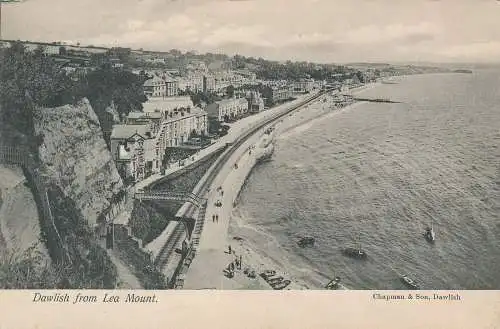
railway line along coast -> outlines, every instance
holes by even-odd
[[[204,150],[189,164],[189,168],[195,168],[198,163],[216,154],[215,160],[190,192],[175,192],[162,189],[162,182],[177,176],[179,168],[172,170],[167,174],[152,178],[137,185],[135,191],[135,199],[141,202],[181,202],[182,204],[173,218],[157,238],[143,247],[150,254],[152,262],[166,276],[168,288],[182,288],[188,269],[198,253],[202,239],[202,233],[206,226],[207,218],[211,217],[213,205],[209,199],[216,188],[219,177],[224,176],[229,163],[233,163],[247,153],[248,145],[252,144],[261,136],[262,132],[285,116],[313,101],[332,90],[328,89],[310,95],[304,96],[292,102],[264,112],[259,114],[254,118],[247,118],[246,122],[239,123],[232,126],[229,134],[223,137],[215,143]],[[251,168],[242,168],[237,172],[242,173],[246,170],[245,179]],[[236,184],[230,188],[240,190],[243,180],[238,186]],[[231,200],[225,208],[229,209],[234,200]]]
[[[225,241],[226,239],[229,216],[234,201],[244,181],[257,160],[257,152],[252,156],[248,150],[256,144],[266,129],[277,123],[283,117],[328,93],[331,90],[325,90],[293,103],[255,123],[242,132],[234,141],[227,143],[227,147],[207,171],[195,187],[190,195],[195,195],[199,201],[187,200],[177,212],[176,219],[162,234],[161,242],[157,241],[156,252],[154,256],[156,265],[163,268],[170,288],[182,288],[190,267],[192,263],[197,263],[197,256],[200,250],[204,253],[198,257],[206,258],[204,251],[213,247],[210,241]],[[206,229],[214,212],[215,207],[221,214],[220,230]],[[222,185],[226,181],[230,183],[222,189],[229,191],[224,195],[217,187]],[[223,255],[224,243],[219,243],[216,248]],[[218,207],[214,203],[222,197],[222,206]],[[233,168],[233,164],[242,163],[243,167]]]

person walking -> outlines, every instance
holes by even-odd
[[[219,218],[218,213],[216,216],[215,214],[215,219],[218,224]]]
[[[213,222],[215,222],[216,216],[214,213],[212,216]]]

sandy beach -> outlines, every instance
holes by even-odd
[[[231,290],[248,289],[260,290],[265,289],[274,289],[259,275],[265,271],[271,270],[276,272],[273,277],[281,277],[292,282],[283,289],[290,290],[315,289],[322,289],[328,282],[321,283],[313,287],[300,280],[291,276],[283,265],[278,264],[270,258],[255,251],[256,248],[246,241],[237,236],[229,235],[229,224],[233,217],[233,212],[237,206],[237,198],[244,183],[257,161],[256,152],[252,153],[248,150],[257,144],[262,137],[263,130],[250,138],[239,148],[216,177],[209,193],[205,224],[197,254],[186,275],[183,289],[227,289]],[[335,109],[333,97],[328,95],[315,102],[308,105],[309,110],[316,109],[331,109],[331,115],[348,110],[359,103],[354,103],[339,109]],[[241,266],[235,266],[234,276],[229,277],[224,274],[225,270],[237,259],[241,259]],[[296,124],[300,123],[295,114],[300,113],[300,110],[282,120],[283,124],[289,120]],[[255,272],[255,277],[250,277],[246,274]],[[219,207],[215,206],[218,200],[223,204]],[[222,188],[223,194],[218,188]],[[231,253],[228,252],[231,245]],[[368,88],[374,86],[369,84]]]

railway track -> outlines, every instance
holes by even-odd
[[[201,186],[196,186],[193,193],[199,196],[205,195],[216,176],[222,167],[229,159],[233,154],[247,139],[265,126],[270,124],[313,101],[314,101],[334,89],[328,89],[308,98],[298,104],[293,106],[286,110],[258,123],[247,131],[234,142],[229,144],[229,146],[209,170],[209,174],[205,179]],[[157,264],[162,267],[167,263],[169,257],[175,248],[184,230],[184,226],[180,222],[174,229],[171,236],[160,253]],[[204,223],[204,211],[206,204],[200,210],[192,235],[193,247],[188,254],[193,258],[196,256],[196,250],[198,246]],[[185,212],[188,213],[193,213],[193,208],[195,205],[189,204]],[[179,267],[183,267],[184,259],[180,263]],[[179,268],[176,272],[177,274],[180,270]]]

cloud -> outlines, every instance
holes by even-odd
[[[266,29],[262,26],[255,25],[253,26],[239,26],[234,24],[218,27],[202,38],[202,44],[209,47],[219,47],[226,44],[240,42],[255,46],[268,47],[273,47],[272,43],[266,40],[264,36]]]
[[[490,61],[496,58],[500,58],[500,41],[493,41],[489,42],[483,42],[468,44],[457,45],[445,48],[439,51],[439,54],[446,57],[455,59],[459,58],[464,59],[480,59]]]
[[[32,0],[19,5],[4,6],[2,20],[4,37],[14,39],[49,41],[71,40],[98,45],[119,45],[158,50],[175,48],[205,51],[231,52],[236,51],[255,56],[271,56],[277,59],[291,58],[324,61],[344,61],[381,58],[388,61],[420,58],[428,60],[471,59],[485,60],[497,53],[497,45],[500,41],[500,21],[498,17],[498,4],[494,1],[453,0],[453,5],[446,1],[431,1],[420,0],[396,2],[389,0],[263,0],[241,1],[215,0],[81,0],[77,1],[57,0]]]
[[[385,43],[397,41],[402,41],[406,40],[411,42],[417,38],[421,40],[423,38],[427,40],[431,39],[441,31],[438,26],[428,22],[422,22],[416,25],[398,24],[393,24],[384,26],[370,25],[360,27],[360,28],[348,31],[342,41],[346,43],[363,44],[370,44]]]

